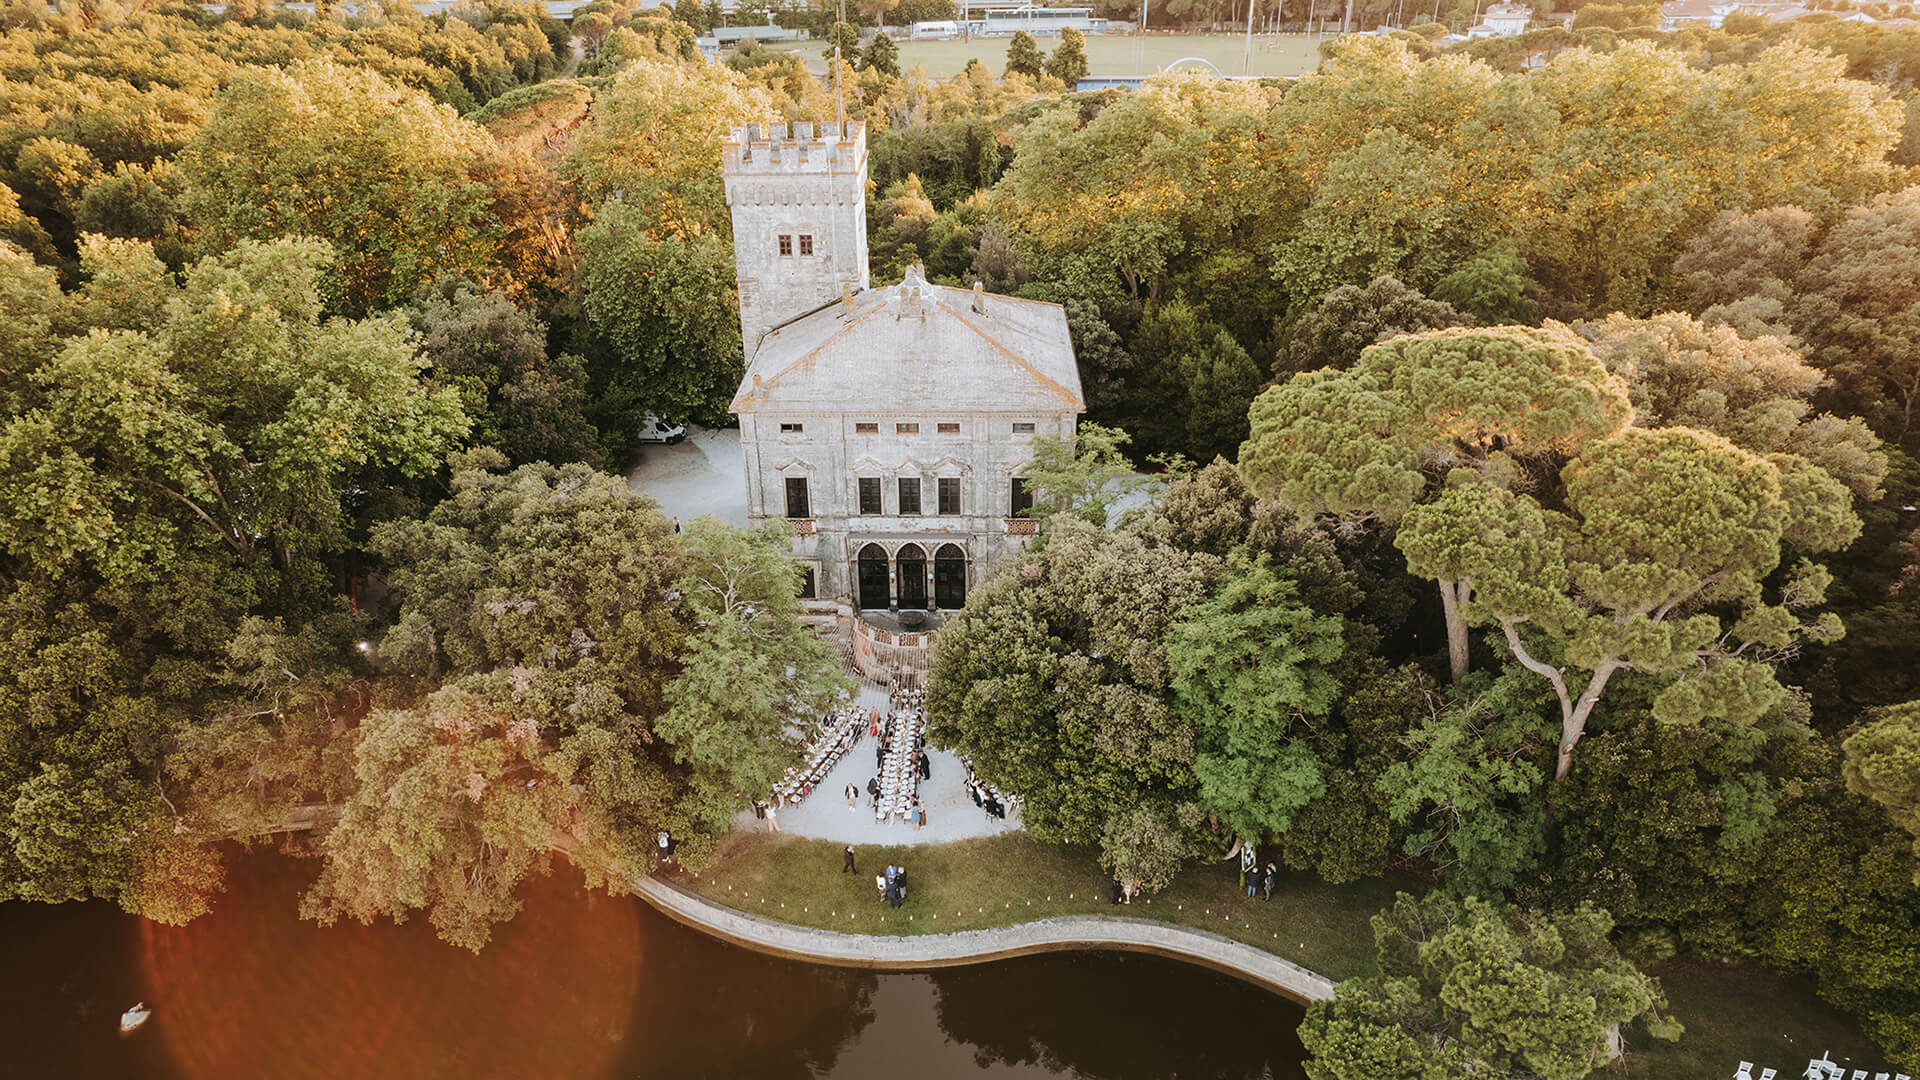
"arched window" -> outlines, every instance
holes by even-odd
[[[967,562],[965,552],[955,544],[944,544],[936,552],[934,563],[935,602],[937,607],[943,609],[957,609],[964,606],[967,587]]]
[[[889,607],[888,559],[885,550],[877,544],[868,544],[859,551],[857,559],[858,606],[862,609],[885,609]]]
[[[928,597],[927,562],[924,550],[916,544],[908,543],[896,553],[896,565],[899,605],[900,609],[926,609]]]

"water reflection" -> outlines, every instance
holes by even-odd
[[[211,915],[181,929],[148,924],[103,905],[0,905],[0,1076],[204,1080],[262,1076],[297,1078],[531,1077],[932,1078],[988,1073],[1003,1076],[1298,1078],[1297,1007],[1233,980],[1169,961],[1109,954],[1063,954],[925,974],[876,974],[787,962],[725,946],[659,916],[637,901],[586,892],[565,870],[527,890],[523,911],[478,958],[438,942],[427,924],[318,927],[294,919],[297,894],[314,873],[311,862],[258,856],[234,860],[228,891]],[[115,1035],[119,1011],[144,998],[155,1018],[130,1039]]]
[[[1117,953],[1081,953],[1026,958],[939,973],[939,1024],[949,1038],[971,1045],[977,1063],[1037,1064],[1049,1072],[1116,1080],[1159,1078],[1297,1078],[1304,1055],[1295,1033],[1301,1019],[1300,1007],[1226,976],[1172,960]]]

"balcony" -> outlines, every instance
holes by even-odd
[[[792,531],[792,535],[801,537],[815,535],[815,518],[788,518]]]
[[[1011,535],[1037,535],[1037,522],[1031,519],[1017,518],[1006,518],[1006,534]]]

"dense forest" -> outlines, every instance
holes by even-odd
[[[1658,35],[1642,9],[1593,4],[1566,27],[1439,52],[1425,32],[1331,39],[1317,75],[1287,83],[1171,78],[1136,93],[1067,94],[1077,44],[939,81],[901,65],[889,39],[840,27],[844,107],[869,127],[874,281],[906,270],[1063,305],[1079,358],[1091,421],[1075,445],[1045,446],[1032,475],[1043,542],[975,594],[941,638],[930,703],[934,737],[1028,800],[1030,833],[1097,847],[1109,871],[1154,887],[1241,837],[1331,881],[1410,872],[1436,887],[1380,917],[1384,954],[1525,967],[1571,1020],[1551,1047],[1456,1003],[1431,963],[1356,981],[1306,1029],[1325,1077],[1383,1077],[1422,1033],[1451,1075],[1584,1076],[1609,1025],[1662,1027],[1658,989],[1633,966],[1684,953],[1806,971],[1899,1062],[1920,1063],[1920,291],[1920,33],[1813,17]],[[786,720],[842,690],[839,655],[801,629],[782,535],[674,523],[617,477],[644,417],[720,425],[743,366],[718,140],[741,122],[832,117],[836,94],[794,54],[751,48],[708,63],[693,43],[714,15],[695,0],[647,15],[601,0],[563,24],[515,3],[308,17],[259,3],[129,10],[94,3],[0,8],[0,899],[109,898],[153,919],[188,920],[215,902],[225,845],[316,824],[310,917],[427,914],[447,939],[477,949],[558,847],[597,884],[648,868],[654,831],[672,831],[688,866],[708,861],[745,793],[763,792],[798,752]],[[1141,484],[1156,497],[1112,522],[1115,497]],[[879,3],[864,21],[941,13]]]

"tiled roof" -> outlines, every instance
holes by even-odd
[[[928,284],[913,270],[900,285],[864,290],[774,328],[761,340],[730,408],[736,413],[782,409],[837,412],[855,405],[917,409],[934,402],[945,408],[977,411],[1084,410],[1084,399],[1063,308],[1054,304]]]

